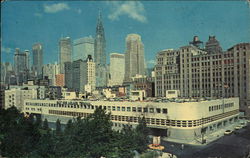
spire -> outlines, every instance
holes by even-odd
[[[102,17],[101,10],[99,8],[98,21],[97,26],[103,25],[102,24]]]

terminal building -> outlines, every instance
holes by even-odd
[[[210,134],[220,129],[225,129],[229,126],[238,122],[239,116],[239,98],[224,98],[226,99],[206,100],[200,101],[182,100],[174,101],[166,100],[159,102],[151,102],[113,101],[94,101],[72,100],[46,100],[28,99],[24,101],[24,113],[29,114],[41,115],[43,119],[47,118],[49,122],[56,122],[57,119],[60,119],[62,123],[66,124],[67,121],[75,117],[80,117],[84,118],[91,114],[99,107],[106,110],[107,112],[111,112],[111,120],[113,123],[113,128],[117,130],[122,129],[123,125],[127,124],[133,127],[137,126],[139,118],[145,117],[147,125],[151,130],[171,138],[183,140],[195,140],[201,138],[202,135]]]

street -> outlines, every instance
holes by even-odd
[[[246,154],[248,150],[249,153],[250,145],[250,125],[248,124],[249,125],[245,128],[241,129],[237,131],[237,134],[234,133],[230,135],[224,136],[215,141],[210,143],[210,144],[202,146],[194,145],[184,145],[184,149],[182,149],[182,144],[175,143],[164,141],[163,140],[161,144],[166,147],[165,148],[164,152],[167,152],[172,153],[178,157],[179,158],[213,158],[211,157],[216,158],[214,157],[221,158],[243,158]]]

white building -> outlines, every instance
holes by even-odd
[[[131,78],[137,75],[137,74],[141,75],[145,75],[145,65],[144,50],[144,46],[141,39],[141,36],[137,34],[128,34],[126,38],[126,45],[125,62],[125,81],[131,81]]]
[[[44,99],[45,97],[45,93],[46,89],[45,86],[41,86],[35,85],[31,82],[33,81],[30,81],[26,84],[21,85],[23,86],[10,85],[10,87],[8,88],[13,89],[24,89],[33,90],[37,91],[37,98],[40,99]]]
[[[18,110],[23,111],[24,100],[27,99],[37,99],[37,91],[34,89],[22,89],[18,88],[20,89],[15,89],[5,90],[5,109],[7,109],[13,106],[15,106]]]
[[[48,76],[48,78],[49,78],[51,82],[50,84],[54,86],[56,85],[56,75],[60,73],[60,68],[59,64],[55,63],[56,64],[48,64],[44,65],[42,70],[43,74],[43,76]]]
[[[114,53],[110,54],[110,65],[109,70],[110,68],[110,73],[109,86],[119,85],[123,85],[122,84],[124,80],[125,70],[125,58],[124,54],[123,54]]]
[[[130,95],[130,99],[134,101],[143,101],[146,96],[146,91],[144,90],[133,90],[129,93],[132,93]]]
[[[26,113],[42,114],[43,119],[46,118],[50,121],[55,122],[58,118],[61,119],[62,123],[66,123],[70,119],[74,117],[85,117],[93,113],[95,109],[99,107],[105,109],[109,112],[111,112],[111,120],[115,129],[121,129],[123,124],[128,124],[134,127],[138,124],[138,120],[144,116],[148,127],[157,130],[164,130],[166,135],[171,138],[182,140],[195,140],[201,137],[202,128],[205,135],[210,134],[219,129],[226,129],[227,126],[233,124],[238,121],[239,111],[239,98],[228,98],[226,99],[220,99],[208,101],[192,102],[150,102],[132,102],[124,101],[120,102],[112,101],[113,102],[105,101],[93,101],[71,100],[26,100],[24,105]]]
[[[92,91],[95,90],[96,86],[96,67],[94,62],[92,56],[89,55],[87,59],[84,63],[84,70],[83,77],[84,85],[87,85],[91,85],[91,89]],[[85,89],[85,86],[84,87],[84,89]],[[87,90],[84,90],[85,91]]]

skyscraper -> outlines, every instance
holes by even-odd
[[[85,60],[88,56],[89,55],[94,56],[94,38],[91,36],[87,37],[85,37],[78,39],[74,40],[73,43],[73,49],[72,60],[75,61],[80,59]]]
[[[118,85],[122,85],[124,79],[125,69],[125,59],[124,54],[123,54],[114,53],[110,54],[110,75],[109,86]]]
[[[64,67],[64,63],[67,62],[71,62],[72,46],[70,37],[64,37],[66,38],[61,38],[59,42],[59,59],[60,69],[60,73],[64,73],[65,72]]]
[[[88,55],[87,59],[83,61],[83,60],[80,59],[76,61],[72,62],[66,62],[65,65],[65,83],[66,87],[70,90],[73,90],[79,92],[84,92],[85,86],[86,85],[91,86],[91,89],[94,90],[95,88],[96,81],[95,78],[95,63],[94,63],[92,58],[91,55]]]
[[[32,46],[33,58],[33,71],[35,72],[36,76],[37,76],[41,77],[42,73],[43,59],[43,49],[41,44],[39,43],[37,43]]]
[[[107,85],[107,78],[106,61],[106,55],[105,51],[106,45],[104,29],[102,22],[102,17],[100,11],[99,14],[96,30],[96,34],[94,46],[94,61],[96,65],[96,79],[97,87],[102,87]]]
[[[55,63],[56,64],[47,64],[43,66],[43,72],[42,70],[44,79],[46,75],[48,77],[50,81],[50,85],[51,85],[55,86],[56,84],[56,75],[59,74],[59,64]]]
[[[144,50],[144,46],[141,40],[141,36],[137,34],[128,34],[126,38],[126,45],[127,49],[125,55],[125,82],[130,81],[131,81],[131,78],[137,75],[145,75],[145,65]]]
[[[20,84],[26,81],[27,81],[28,77],[28,71],[29,73],[28,64],[27,62],[29,57],[27,53],[21,53],[20,49],[18,48],[16,48],[16,51],[14,55],[14,68],[15,74],[17,77],[17,83]]]

